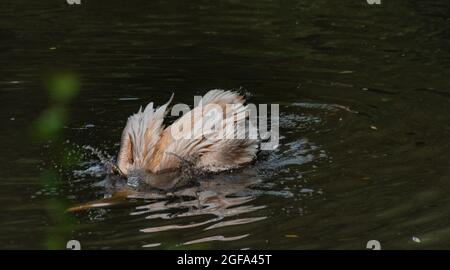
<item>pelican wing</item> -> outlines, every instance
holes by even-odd
[[[253,160],[258,150],[258,139],[248,139],[246,128],[234,128],[243,125],[248,117],[246,112],[247,108],[244,104],[244,98],[233,91],[215,90],[210,90],[202,99],[198,106],[184,115],[163,131],[160,139],[155,146],[151,160],[147,165],[146,169],[155,173],[180,166],[180,162],[185,161],[192,162],[198,167],[211,171],[219,171],[238,167]]]
[[[135,114],[129,117],[126,125],[122,133],[121,146],[117,160],[118,166],[122,173],[125,174],[132,168],[144,168],[151,158],[155,147],[160,138],[164,128],[163,121],[166,114],[167,107],[173,99],[173,93],[170,100],[165,104],[155,110],[153,107],[153,102],[148,104],[142,112],[142,108]]]

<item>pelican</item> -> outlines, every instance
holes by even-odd
[[[202,97],[198,105],[168,126],[162,124],[168,111],[168,107],[173,98],[173,94],[167,103],[155,109],[152,101],[144,109],[140,109],[137,113],[130,116],[122,133],[120,150],[118,154],[116,168],[119,174],[128,178],[137,176],[157,188],[174,187],[177,181],[173,173],[178,172],[185,166],[204,172],[220,172],[245,166],[255,159],[259,146],[258,138],[251,138],[242,135],[248,134],[248,129],[243,130],[238,128],[231,131],[225,127],[231,124],[237,125],[248,120],[249,116],[244,97],[233,91],[215,89],[208,92]],[[236,136],[232,139],[223,135],[231,133]],[[221,114],[212,114],[219,108]]]

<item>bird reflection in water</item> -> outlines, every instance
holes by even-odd
[[[250,205],[262,191],[255,189],[262,182],[255,169],[247,168],[234,173],[225,173],[216,175],[202,176],[193,184],[169,192],[155,189],[148,186],[142,185],[131,187],[126,179],[113,175],[108,175],[102,183],[105,191],[104,198],[67,209],[70,213],[97,208],[109,208],[127,203],[131,200],[138,200],[146,203],[137,207],[129,214],[133,216],[145,216],[145,219],[152,220],[149,224],[160,223],[155,220],[174,220],[169,224],[158,226],[152,226],[140,229],[141,233],[155,233],[172,230],[195,228],[204,226],[205,231],[222,227],[246,224],[259,221],[268,218],[264,216],[240,217],[240,215],[256,211],[265,208],[265,205]],[[238,240],[250,236],[248,234],[227,237],[220,235],[216,235],[183,243],[185,245],[214,241],[229,241]],[[200,216],[208,218],[200,221],[179,224],[183,219]],[[143,247],[157,247],[161,243],[152,243]]]

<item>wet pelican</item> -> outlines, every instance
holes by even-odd
[[[146,183],[159,188],[169,188],[175,186],[179,180],[173,175],[185,166],[204,172],[218,172],[241,167],[254,159],[258,150],[258,140],[244,135],[249,130],[237,128],[230,131],[225,127],[231,123],[237,126],[248,119],[247,108],[244,97],[235,92],[220,90],[211,90],[203,96],[198,105],[178,119],[170,126],[165,127],[162,122],[167,113],[167,109],[173,97],[161,107],[154,109],[153,102],[149,103],[144,110],[140,109],[137,113],[129,117],[122,134],[121,145],[117,160],[117,169],[123,176],[144,179]],[[217,109],[221,109],[219,117],[210,117]],[[227,132],[233,132],[235,140],[223,135]]]

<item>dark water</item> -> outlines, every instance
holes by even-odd
[[[311,0],[285,1],[143,1],[83,0],[80,6],[68,6],[65,1],[2,0],[0,4],[0,87],[2,128],[0,132],[0,249],[63,248],[69,239],[78,239],[84,249],[152,248],[171,249],[364,249],[368,240],[377,239],[385,249],[419,249],[450,248],[450,57],[450,4],[448,0],[384,1],[378,6],[368,5],[365,0],[339,1]],[[169,194],[145,192],[125,194],[119,183],[103,174],[102,162],[85,147],[89,146],[111,156],[116,154],[121,131],[128,116],[150,100],[162,105],[174,91],[176,102],[193,103],[193,96],[214,88],[239,89],[250,93],[252,103],[280,103],[281,145],[276,151],[262,154],[254,165],[245,170],[205,179],[200,185]],[[33,135],[37,119],[54,105],[45,86],[45,77],[63,70],[78,77],[80,85],[78,94],[52,111],[63,124],[57,135],[38,139]],[[86,210],[67,213],[67,208],[105,198],[110,203]]]

